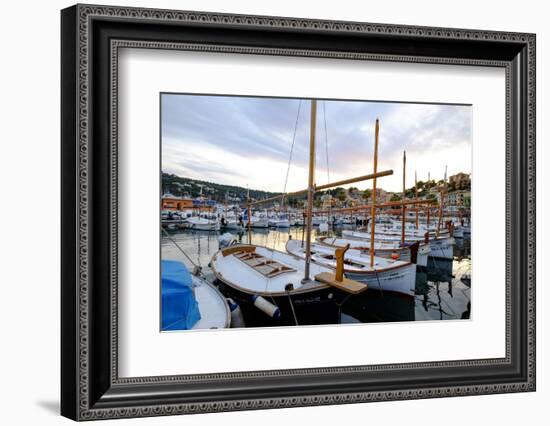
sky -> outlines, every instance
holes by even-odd
[[[307,187],[308,173],[311,101],[295,99],[174,94],[161,94],[162,171],[183,177],[274,192],[301,190]],[[443,179],[446,165],[449,176],[459,172],[471,173],[471,150],[472,107],[467,105],[422,104],[363,101],[318,100],[316,126],[316,181],[317,185],[372,173],[373,169],[375,119],[380,118],[378,158],[378,171],[392,169],[395,174],[378,179],[377,186],[389,191],[399,192],[402,188],[403,152],[406,149],[406,187],[413,187],[415,170],[419,180],[427,180],[429,172],[432,179]],[[372,180],[352,184],[360,189],[372,188]],[[293,141],[292,157],[288,168]]]

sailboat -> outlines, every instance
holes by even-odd
[[[409,260],[399,260],[380,256],[376,253],[374,265],[370,265],[370,253],[355,249],[350,249],[345,252],[343,271],[346,277],[359,282],[366,283],[370,289],[377,289],[399,293],[414,297],[415,288],[416,265]],[[336,270],[337,266],[336,251],[347,247],[330,247],[325,245],[313,243],[311,246],[312,262]],[[302,259],[305,259],[305,250],[300,241],[291,239],[286,244],[286,251]]]
[[[266,213],[260,213],[260,214],[256,214],[252,215],[250,219],[250,223],[252,228],[258,228],[265,229],[269,227],[269,220]],[[245,217],[245,221],[246,223],[246,219]]]
[[[270,227],[279,228],[288,228],[291,226],[288,214],[284,213],[279,213],[274,215],[270,218],[268,223]]]
[[[306,258],[307,250],[311,252],[313,262],[324,266],[328,266],[337,271],[341,268],[346,277],[357,282],[365,283],[371,288],[395,292],[414,297],[415,288],[416,266],[412,261],[410,251],[408,260],[398,260],[398,256],[383,257],[378,256],[377,245],[372,237],[369,247],[368,254],[356,249],[350,249],[350,244],[346,244],[342,247],[329,247],[314,243],[305,248],[299,241],[289,240],[286,246],[288,252],[300,258]],[[377,173],[379,126],[379,122],[377,118],[375,126],[374,173]],[[376,219],[376,176],[373,180],[373,203],[371,207],[371,218]],[[339,252],[343,257],[343,265],[337,265],[337,256]],[[419,243],[413,248],[415,259]]]
[[[396,260],[401,260],[415,263],[417,266],[426,267],[428,258],[431,251],[430,245],[418,240],[417,244],[413,243],[408,243],[401,246],[400,241],[381,241],[375,239],[374,248],[376,256]],[[349,244],[350,249],[354,249],[364,253],[368,253],[370,249],[368,242],[363,240],[340,237],[324,236],[318,236],[317,241],[320,245],[336,248],[344,247]]]
[[[361,293],[367,289],[367,285],[343,277],[341,273],[335,275],[331,266],[313,262],[311,258],[311,244],[313,200],[315,188],[319,190],[341,185],[393,174],[391,170],[316,187],[314,182],[315,162],[315,139],[317,100],[311,100],[311,110],[308,189],[288,194],[282,194],[287,196],[307,193],[305,253],[303,258],[269,248],[252,244],[232,246],[218,251],[211,260],[211,268],[224,291],[240,302],[253,305],[272,319],[275,324],[302,325],[306,320],[310,324],[337,323],[339,319],[339,310],[335,302],[348,295]],[[246,204],[250,216],[251,205],[277,200],[282,196],[275,196],[264,200]],[[339,271],[343,262],[343,256],[339,256]]]
[[[455,241],[453,237],[445,236],[435,237],[415,235],[406,233],[405,236],[405,243],[423,242],[428,241],[430,249],[428,256],[448,259],[453,259],[453,248]],[[371,231],[361,231],[345,230],[341,232],[344,238],[362,242],[363,244],[369,241],[371,237]],[[376,230],[375,233],[375,241],[382,243],[392,243],[401,241],[401,236],[396,233],[389,233]]]
[[[215,231],[220,230],[220,223],[215,219],[209,217],[197,216],[192,216],[187,219],[188,228],[196,230],[207,231]]]

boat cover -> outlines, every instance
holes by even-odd
[[[177,330],[190,330],[201,318],[199,308],[193,293],[192,282],[192,278],[190,273],[182,262],[170,260],[162,260],[161,264],[162,298],[162,331]]]

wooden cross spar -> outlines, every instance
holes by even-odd
[[[400,207],[403,205],[425,205],[434,204],[438,201],[434,200],[415,200],[399,201],[389,202],[377,204],[367,204],[359,206],[336,209],[330,210],[335,213],[346,212],[350,212],[360,210],[372,209],[373,205],[377,209],[389,207]],[[317,210],[313,213],[320,214],[328,212],[328,210]]]
[[[329,183],[322,185],[315,185],[314,187],[316,192],[344,185],[382,177],[389,176],[393,174],[393,170],[387,170],[379,172],[370,174]],[[250,206],[253,206],[270,202],[278,200],[284,197],[289,197],[306,194],[309,189],[304,189],[298,191],[286,193],[270,197],[265,199],[259,200],[254,201],[249,203]]]

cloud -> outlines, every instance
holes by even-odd
[[[200,179],[273,191],[283,191],[292,142],[295,138],[287,191],[306,187],[309,147],[310,101],[293,99],[163,94],[162,99],[162,166],[164,171]],[[373,168],[374,136],[374,125],[376,118],[380,118],[379,159],[379,170],[393,169],[395,174],[380,181],[379,185],[388,190],[399,191],[401,187],[403,150],[407,151],[407,187],[414,183],[414,170],[418,170],[418,179],[426,179],[428,172],[435,178],[442,179],[445,165],[449,165],[449,174],[471,171],[471,106],[456,105],[339,101],[318,101],[316,135],[316,181],[321,184],[327,182],[327,147],[330,181],[371,173]],[[371,187],[371,181],[355,185],[361,188]]]

